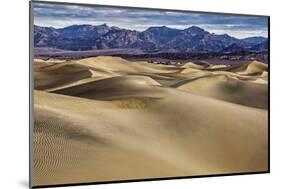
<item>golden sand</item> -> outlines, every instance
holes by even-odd
[[[259,62],[248,63],[240,67],[230,68],[226,66],[198,65],[194,63],[188,63],[182,66],[170,66],[151,64],[144,61],[140,62],[132,62],[116,57],[98,57],[72,61],[35,61],[35,74],[34,107],[35,112],[34,137],[34,166],[33,185],[45,185],[103,181],[201,175],[264,171],[268,170],[268,116],[267,65]],[[222,69],[216,72],[209,68]]]

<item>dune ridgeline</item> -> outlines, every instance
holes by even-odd
[[[33,185],[43,185],[137,179],[234,173],[267,171],[268,163],[268,65],[258,61],[229,65],[218,65],[206,63],[197,64],[190,62],[180,65],[170,65],[154,64],[143,61],[128,61],[119,57],[101,56],[99,57],[68,61],[48,60],[34,60],[34,168]]]

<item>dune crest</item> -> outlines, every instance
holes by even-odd
[[[254,61],[250,63],[249,63],[245,71],[241,73],[253,75],[254,74],[262,74],[265,70],[267,73],[268,69],[268,65],[258,61]]]
[[[252,107],[267,109],[268,105],[267,97],[267,85],[261,85],[244,81],[239,80],[226,75],[215,75],[211,76],[208,76],[200,78],[182,85],[178,87],[178,89],[189,92],[195,94],[214,98]]]
[[[186,63],[182,66],[180,67],[185,68],[189,68],[198,69],[202,69],[205,67],[203,65],[199,65],[192,62],[187,62],[189,63]]]
[[[113,99],[133,97],[144,97],[157,98],[162,96],[160,88],[155,88],[152,86],[161,86],[158,82],[146,76],[119,76],[87,83],[86,84],[70,87],[64,89],[53,91],[54,93],[80,97],[98,99]]]

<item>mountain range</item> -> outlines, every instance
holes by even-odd
[[[148,53],[161,52],[222,52],[226,53],[239,52],[261,52],[268,51],[268,39],[263,37],[251,37],[243,39],[239,39],[225,34],[220,35],[209,32],[197,26],[193,26],[182,30],[171,28],[165,26],[157,27],[150,27],[144,31],[136,31],[103,24],[104,25],[73,25],[66,27],[57,29],[52,27],[43,27],[35,25],[34,28],[34,47],[43,47],[75,51],[97,50],[104,49],[134,49],[143,51]]]

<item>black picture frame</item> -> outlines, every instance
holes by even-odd
[[[202,178],[220,177],[229,176],[249,175],[258,174],[265,174],[270,173],[270,16],[268,15],[241,14],[235,13],[214,12],[186,10],[182,10],[153,8],[134,7],[130,6],[108,5],[95,4],[77,3],[45,1],[39,1],[33,0],[29,2],[29,188],[41,188],[62,187],[71,186],[94,185],[101,184],[124,183],[134,182],[153,181],[170,180],[179,179]],[[97,7],[118,8],[135,9],[144,10],[167,11],[189,13],[198,13],[217,14],[239,16],[245,16],[266,17],[268,20],[268,83],[268,163],[268,169],[264,171],[256,172],[243,172],[220,174],[197,175],[195,176],[180,176],[172,177],[156,178],[134,179],[123,180],[109,181],[96,182],[74,183],[59,184],[49,185],[37,185],[33,186],[32,183],[33,161],[33,116],[34,112],[33,107],[33,73],[32,75],[33,69],[33,36],[33,28],[34,24],[33,9],[33,3],[38,3],[60,5],[71,5],[88,6],[86,7],[93,6]]]

